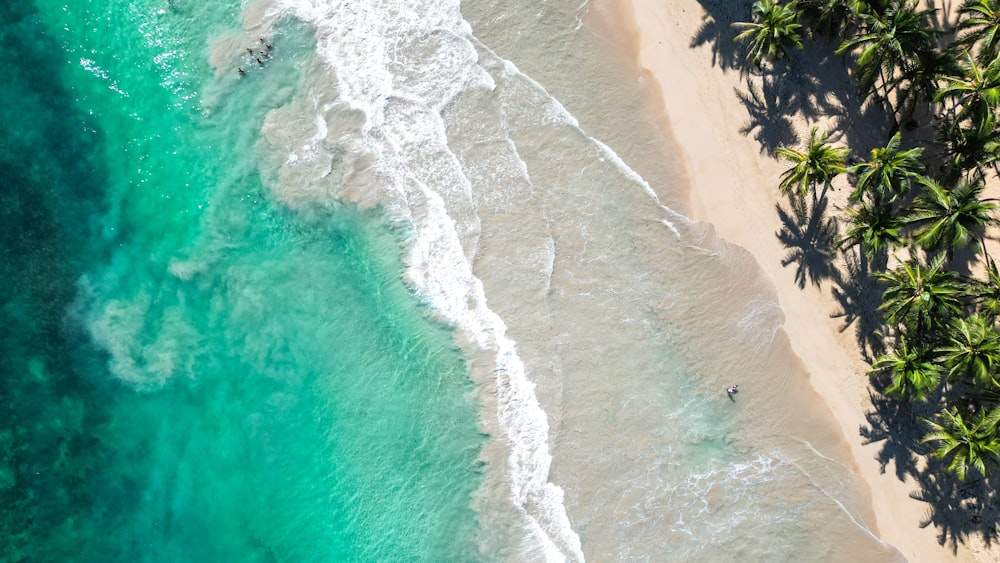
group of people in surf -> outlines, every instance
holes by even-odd
[[[272,45],[266,41],[262,36],[259,40],[260,45],[259,52],[251,47],[247,47],[246,50],[248,54],[259,66],[263,66],[265,63],[271,56]],[[246,71],[242,67],[238,67],[238,74],[241,76],[245,75]]]

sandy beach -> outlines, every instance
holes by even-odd
[[[865,413],[871,409],[865,373],[869,366],[863,361],[853,324],[845,327],[844,319],[836,316],[842,309],[828,280],[817,284],[797,279],[795,265],[782,266],[788,250],[775,235],[782,227],[775,205],[788,205],[776,186],[785,165],[770,155],[775,139],[766,137],[764,127],[755,127],[763,114],[751,115],[739,93],[748,93],[748,76],[741,76],[742,61],[733,59],[732,31],[726,18],[740,20],[741,14],[725,14],[731,8],[694,0],[632,0],[631,5],[638,28],[641,64],[659,84],[669,127],[682,148],[691,186],[690,212],[695,219],[711,223],[722,237],[749,250],[773,282],[786,317],[784,327],[798,356],[807,366],[812,386],[826,401],[850,445],[856,471],[868,485],[880,539],[897,547],[910,561],[969,561],[986,559],[979,545],[940,546],[935,526],[919,527],[929,510],[927,504],[909,497],[917,488],[914,483],[898,479],[891,460],[884,468],[877,458],[880,443],[865,444],[858,430],[868,424]],[[802,142],[813,125],[836,131],[830,120],[843,117],[820,109],[811,118],[783,106],[778,93],[773,112],[790,118],[791,133]],[[833,58],[830,73],[822,78],[834,88],[842,87],[849,76]],[[878,127],[878,123],[849,123],[850,133],[863,134],[867,127]],[[843,189],[832,193],[834,205],[847,195]],[[749,76],[750,83],[760,84],[761,76]],[[833,50],[828,46],[816,45],[809,48]]]

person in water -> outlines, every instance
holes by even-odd
[[[733,384],[727,388],[727,392],[730,396],[738,392],[738,386],[737,384]]]

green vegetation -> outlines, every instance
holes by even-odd
[[[881,321],[865,330],[882,343],[869,372],[885,395],[934,414],[922,419],[929,453],[960,479],[1000,473],[1000,274],[988,251],[986,232],[998,223],[997,204],[983,196],[988,186],[1000,186],[1000,122],[1000,0],[965,0],[955,17],[940,17],[935,9],[919,9],[917,0],[802,0],[785,4],[771,0],[759,0],[753,5],[752,22],[733,24],[742,31],[735,38],[747,46],[746,59],[761,68],[764,62],[776,65],[790,47],[802,47],[802,39],[833,41],[833,53],[844,56],[864,100],[884,109],[892,120],[886,144],[870,150],[866,158],[843,146],[830,145],[827,135],[814,128],[804,148],[780,147],[775,153],[791,164],[779,181],[780,190],[798,203],[810,193],[815,201],[825,198],[834,178],[846,173],[851,189],[838,243],[842,249],[858,248],[864,261],[856,276],[870,276],[881,284]],[[928,127],[916,127],[915,115]]]
[[[901,151],[901,135],[897,132],[889,141],[885,147],[873,149],[870,154],[870,160],[851,167],[850,173],[857,175],[854,191],[851,195],[851,200],[857,202],[866,196],[873,202],[892,202],[907,195],[915,181],[921,178],[926,169],[920,160],[923,149],[917,148]]]
[[[801,26],[798,22],[798,14],[795,1],[785,6],[773,0],[758,0],[753,6],[754,21],[738,23],[734,26],[744,30],[736,36],[737,40],[750,42],[746,59],[759,66],[766,60],[775,60],[784,55],[789,48],[802,48],[800,32]]]
[[[845,163],[848,150],[843,147],[833,147],[826,142],[827,137],[826,133],[820,134],[814,126],[806,152],[786,147],[777,148],[777,153],[795,165],[784,173],[780,186],[782,190],[786,194],[796,189],[800,195],[806,195],[812,187],[818,184],[823,186],[824,190],[829,188],[833,179],[838,175],[846,171]]]
[[[940,459],[949,460],[948,469],[964,480],[971,467],[982,474],[987,474],[1000,460],[1000,440],[997,436],[996,428],[1000,418],[1000,408],[995,408],[989,411],[981,410],[969,417],[964,417],[956,408],[946,408],[938,416],[939,422],[928,421],[933,431],[925,437],[925,441],[937,444],[937,449],[933,455]]]

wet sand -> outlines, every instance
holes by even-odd
[[[910,497],[917,485],[898,480],[891,461],[884,471],[876,457],[880,443],[865,445],[858,429],[868,424],[864,413],[871,409],[867,391],[866,369],[855,335],[855,324],[845,328],[843,319],[831,317],[842,310],[831,292],[831,282],[798,284],[795,265],[782,266],[788,251],[775,235],[782,227],[775,205],[785,202],[776,185],[785,165],[772,157],[766,145],[777,141],[762,134],[765,128],[755,128],[747,107],[737,93],[747,93],[747,78],[740,76],[741,61],[733,61],[732,30],[705,12],[710,4],[691,0],[633,0],[623,11],[633,10],[638,32],[641,64],[659,84],[670,129],[681,147],[691,184],[690,209],[693,218],[712,224],[720,236],[749,250],[774,285],[785,316],[784,327],[794,350],[807,367],[810,384],[828,405],[848,442],[856,471],[868,485],[880,539],[897,547],[910,561],[968,561],[989,559],[989,554],[960,545],[957,553],[938,543],[935,527],[919,527],[929,508],[926,504]],[[813,123],[836,131],[831,122],[836,113],[828,111],[807,119],[800,113],[788,115],[793,135],[801,140],[807,139]],[[832,89],[850,87],[845,69],[836,67],[820,79]],[[853,134],[879,125],[859,120],[847,123]],[[834,204],[846,196],[846,189],[833,192]],[[730,8],[715,6],[722,13]],[[702,41],[699,37],[722,39]],[[759,84],[760,76],[750,78]]]
[[[709,223],[692,222],[672,210],[690,215],[689,183],[679,147],[667,127],[656,82],[639,71],[637,30],[617,3],[597,1],[586,4],[586,13],[555,14],[530,7],[515,26],[511,10],[476,4],[462,6],[479,39],[544,87],[578,122],[552,120],[547,98],[518,73],[500,72],[483,51],[478,64],[493,69],[496,95],[504,107],[517,108],[499,127],[483,127],[489,112],[457,127],[454,147],[467,163],[486,158],[498,131],[512,138],[527,175],[470,174],[480,231],[474,265],[491,307],[504,321],[547,417],[551,461],[550,482],[564,490],[566,512],[589,559],[756,560],[798,560],[804,552],[819,560],[899,561],[899,553],[877,540],[867,488],[851,470],[851,452],[823,399],[811,388],[803,364],[792,351],[773,284],[749,251],[718,238]],[[496,369],[490,361],[472,361],[472,376],[488,393],[505,387],[488,383]],[[505,448],[490,448],[484,457],[496,471],[504,466]],[[483,426],[495,437],[494,411],[487,402]],[[725,388],[739,382],[740,397],[727,398]],[[506,170],[506,166],[476,166],[477,171]],[[604,151],[590,136],[607,144],[615,154]]]

